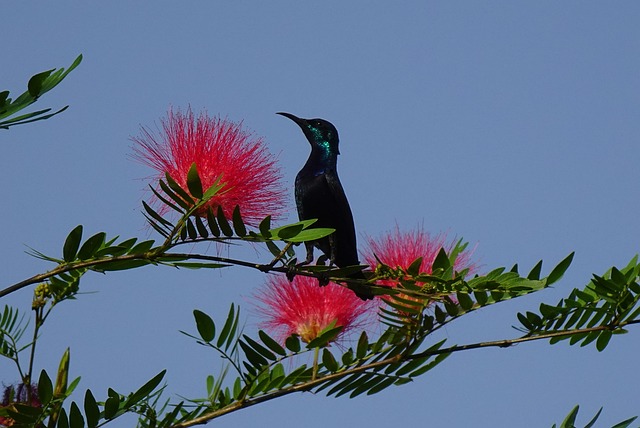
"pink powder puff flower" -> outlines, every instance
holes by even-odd
[[[384,264],[394,268],[401,268],[406,270],[416,258],[423,257],[419,272],[428,274],[432,273],[433,262],[442,247],[449,254],[456,244],[456,240],[448,241],[446,234],[431,235],[421,227],[417,229],[404,232],[397,225],[394,230],[376,239],[367,238],[367,247],[363,254],[363,260],[373,268],[378,264],[376,257]],[[453,268],[457,271],[468,269],[470,274],[475,273],[478,269],[478,265],[470,259],[474,250],[465,250],[458,254]],[[396,287],[399,282],[392,280],[381,280],[377,283],[383,286]],[[402,296],[405,300],[408,296]]]
[[[359,298],[353,291],[332,282],[325,286],[320,287],[316,278],[297,275],[291,283],[284,275],[268,276],[266,287],[257,292],[256,299],[263,304],[256,309],[266,320],[259,325],[282,340],[293,334],[299,335],[302,340],[307,343],[316,338],[321,331],[336,321],[336,326],[344,327],[336,339],[343,337],[350,330],[365,327],[371,319],[367,320],[366,314],[372,314],[371,310],[376,308],[370,301],[366,302]]]
[[[191,166],[195,161],[204,190],[208,189],[220,175],[225,187],[210,200],[207,206],[212,208],[215,214],[221,206],[226,217],[231,219],[234,208],[238,204],[245,222],[254,226],[267,215],[280,219],[286,206],[284,202],[286,191],[281,182],[282,176],[274,156],[269,153],[262,139],[242,129],[242,123],[236,123],[217,117],[209,117],[204,111],[196,118],[190,107],[186,112],[170,110],[166,119],[161,119],[162,131],[157,135],[144,126],[141,130],[142,136],[132,138],[136,158],[157,171],[157,179],[163,179],[167,172],[187,193],[186,176]],[[198,214],[205,215],[206,209]]]
[[[433,263],[441,247],[448,253],[455,247],[456,240],[447,242],[446,233],[432,236],[422,228],[404,232],[397,226],[394,230],[376,239],[368,237],[367,242],[368,247],[364,253],[365,263],[375,267],[378,263],[375,256],[383,263],[393,268],[399,267],[406,269],[417,257],[423,257],[419,272],[431,274]],[[470,273],[474,273],[478,267],[471,260],[472,251],[465,250],[458,255],[454,265],[455,270],[460,271],[469,267]]]

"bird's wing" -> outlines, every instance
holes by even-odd
[[[334,199],[333,204],[333,208],[338,216],[338,220],[341,224],[337,227],[339,253],[337,263],[339,265],[349,265],[359,263],[357,253],[357,248],[355,227],[351,210],[346,195],[337,175],[329,174],[325,174],[324,177],[331,194]]]

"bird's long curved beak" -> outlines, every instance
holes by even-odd
[[[306,120],[298,117],[292,114],[284,112],[278,112],[275,114],[281,115],[288,118],[296,123],[301,127],[306,124]]]

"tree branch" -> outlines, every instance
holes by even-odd
[[[506,348],[521,343],[558,337],[573,336],[573,335],[606,330],[617,330],[629,325],[636,324],[640,324],[640,320],[632,320],[632,321],[621,323],[614,326],[607,325],[603,326],[597,326],[588,328],[549,332],[534,336],[526,336],[514,339],[510,339],[476,343],[465,345],[458,345],[447,348],[423,352],[406,356],[406,358],[412,360],[435,355],[444,354],[474,349],[494,347]]]

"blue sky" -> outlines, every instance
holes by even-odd
[[[0,132],[1,224],[5,225],[0,252],[2,284],[8,285],[49,267],[23,253],[26,244],[50,255],[59,255],[65,235],[79,223],[90,234],[100,231],[124,237],[148,237],[140,210],[147,176],[153,171],[131,159],[131,140],[142,125],[154,126],[170,106],[194,108],[240,121],[265,139],[278,158],[289,187],[309,153],[298,127],[274,113],[280,111],[330,120],[341,133],[339,172],[351,204],[361,242],[399,225],[462,236],[477,246],[476,255],[488,269],[518,263],[525,270],[544,258],[547,270],[573,250],[576,260],[563,280],[552,289],[468,315],[438,336],[458,344],[514,337],[517,311],[535,310],[541,301],[553,303],[612,265],[624,266],[640,249],[639,188],[640,126],[640,5],[636,2],[401,2],[167,2],[100,2],[13,2],[2,7],[4,35],[0,88],[19,94],[32,74],[52,67],[67,67],[80,52],[84,63],[35,107],[72,106],[57,118]],[[336,399],[308,394],[287,397],[218,419],[215,426],[282,426],[283,417],[305,427],[418,425],[466,427],[552,426],[579,402],[584,422],[603,405],[602,427],[640,413],[635,397],[639,333],[633,329],[626,337],[616,337],[602,354],[593,349],[535,343],[504,349],[459,353],[411,385],[388,390],[372,398]],[[189,341],[178,330],[195,331],[191,311],[196,307],[222,320],[231,302],[241,302],[249,331],[257,321],[248,304],[252,290],[263,282],[259,274],[236,268],[214,273],[147,268],[136,271],[84,277],[80,299],[60,307],[44,330],[36,365],[52,372],[67,345],[72,349],[72,375],[82,375],[81,391],[89,387],[100,397],[111,387],[127,393],[166,367],[170,392],[191,397],[205,395],[205,375],[218,372],[220,359]],[[32,290],[24,290],[3,300],[27,308]],[[7,383],[16,379],[12,366],[0,361],[0,379]],[[233,256],[258,257],[253,250],[232,249]],[[296,220],[292,202],[290,220]]]

